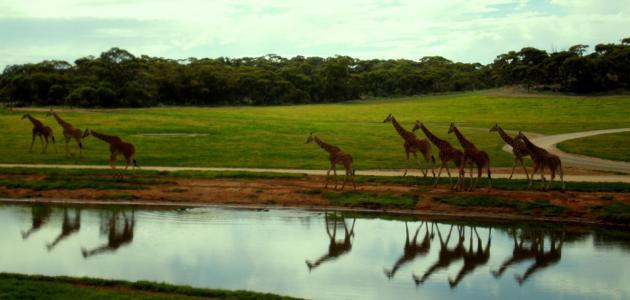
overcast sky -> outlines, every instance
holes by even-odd
[[[593,45],[602,42],[618,42],[621,38],[630,37],[630,0],[399,0],[362,1],[356,0],[242,0],[98,0],[90,1],[68,0],[0,0],[0,70],[9,64],[36,62],[47,59],[60,59],[72,62],[79,57],[98,54],[114,46],[126,49],[137,55],[142,54],[171,58],[260,56],[271,53],[287,56],[331,56],[339,54],[362,58],[404,58],[416,60],[424,56],[440,55],[455,61],[489,63],[499,54],[527,46],[548,50],[561,50],[578,43]]]

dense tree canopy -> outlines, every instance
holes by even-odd
[[[7,66],[0,76],[0,100],[20,105],[66,105],[88,107],[135,107],[160,105],[205,105],[311,103],[344,101],[374,96],[397,96],[439,92],[471,90],[508,85],[521,84],[526,86],[582,93],[630,88],[630,38],[625,38],[618,44],[597,44],[589,55],[589,46],[578,44],[564,51],[550,53],[531,47],[498,55],[492,64],[485,65],[474,63],[458,63],[439,56],[424,57],[417,61],[403,59],[395,60],[360,60],[345,55],[326,58],[297,56],[292,58],[286,58],[271,54],[261,57],[198,59],[175,60],[143,55],[138,57],[123,49],[113,48],[96,57],[90,56],[77,59],[73,64],[63,61],[44,61],[39,63]]]

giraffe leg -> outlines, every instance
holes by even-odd
[[[532,172],[532,176],[530,176],[528,182],[529,180],[528,187],[526,188],[530,189],[532,186],[534,178],[534,175],[538,170],[540,166],[537,164],[534,165],[534,170]]]
[[[433,177],[436,175],[434,171],[435,166],[435,162],[431,160],[430,153],[428,152],[423,152],[423,156],[424,156],[426,162],[430,164]],[[428,168],[427,166],[426,171],[427,177],[428,175],[428,170],[429,166]]]
[[[544,166],[541,166],[540,170],[541,180],[541,186],[543,190],[547,190],[545,188],[545,184],[546,180],[544,174]]]
[[[425,170],[422,166],[419,160],[416,152],[413,152],[414,160],[416,163],[418,167],[423,175],[424,178],[426,178],[428,174],[428,170]]]
[[[69,137],[65,136],[64,136],[65,152],[65,156],[68,157],[69,155],[69,144],[70,140]]]
[[[329,187],[328,186],[329,179],[330,173],[333,167],[332,168],[332,164],[331,166],[328,170],[326,174],[325,184],[325,188]]]
[[[32,153],[32,149],[35,141],[36,136],[34,133],[32,136],[32,142],[30,147],[29,152]]]
[[[449,184],[451,188],[452,190],[454,186],[452,184],[452,179],[449,166],[447,164],[446,167],[447,174],[449,178]],[[459,183],[459,179],[458,182],[456,183]]]
[[[555,175],[556,169],[554,168],[550,168],[550,173],[551,171],[549,183],[548,184],[547,189],[551,189],[552,184],[555,177]]]
[[[45,152],[46,154],[47,150],[49,143],[48,136],[44,136],[45,141],[45,145],[43,151],[44,154]]]
[[[434,183],[433,187],[436,187],[438,183],[441,173],[442,170],[444,166],[444,164],[442,163],[439,168],[437,176]]]
[[[508,179],[512,179],[513,175],[514,174],[517,163],[517,162],[519,159],[518,157],[514,157],[516,158],[514,159],[512,168],[510,176],[509,175]],[[522,159],[521,162],[522,164]]]
[[[44,146],[44,141],[42,135],[39,135],[39,137],[42,147],[42,153],[45,153]]]
[[[408,170],[409,166],[409,151],[406,149],[405,148],[406,158],[405,170],[403,176],[403,177],[407,175]]]
[[[113,177],[115,178],[117,177],[116,168],[116,153],[114,152],[112,152],[110,156],[110,166],[113,172]]]
[[[526,179],[529,179],[529,175],[523,159],[524,158],[520,157],[518,158],[523,169],[526,175]]]
[[[333,181],[334,179],[334,188],[336,191],[338,183],[337,177],[336,166],[336,165],[333,165],[333,172],[334,176]]]

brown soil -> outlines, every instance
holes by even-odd
[[[323,189],[324,178],[320,176],[308,176],[302,179],[192,179],[170,178],[167,184],[148,185],[142,190],[107,190],[85,189],[72,190],[62,189],[39,191],[27,189],[11,189],[0,187],[0,197],[8,199],[29,198],[35,201],[50,201],[92,204],[107,202],[144,205],[160,204],[192,206],[214,204],[262,207],[294,207],[328,209],[328,208],[347,209],[347,207],[334,206],[320,191],[335,191],[331,188]],[[414,210],[394,209],[376,209],[380,211],[425,215],[517,220],[546,220],[566,222],[595,223],[601,224],[608,223],[591,210],[595,207],[604,206],[613,202],[620,202],[630,205],[630,194],[626,193],[545,192],[541,191],[509,191],[495,190],[488,192],[485,188],[470,192],[453,192],[446,186],[439,186],[434,189],[428,186],[411,186],[398,184],[365,183],[356,185],[359,191],[380,194],[419,194],[420,200]],[[568,213],[560,216],[531,214],[525,215],[509,208],[491,207],[458,207],[435,201],[432,197],[440,195],[473,195],[501,197],[522,201],[533,201],[539,199],[549,200],[552,204],[568,208]],[[40,180],[43,176],[33,175],[11,175],[30,180]],[[617,225],[630,226],[630,224],[614,224]],[[346,186],[346,191],[352,190]],[[362,208],[352,209],[367,210]]]

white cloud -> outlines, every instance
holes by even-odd
[[[23,36],[29,36],[35,29],[25,25],[10,32],[0,30],[0,40],[8,42],[0,44],[0,65],[49,58],[59,51],[61,58],[71,60],[90,54],[96,54],[112,46],[120,46],[135,53],[180,58],[192,56],[256,56],[272,53],[288,56],[299,55],[312,55],[325,56],[344,54],[366,58],[404,58],[417,59],[426,55],[441,55],[454,60],[490,62],[498,54],[529,45],[547,50],[564,48],[579,43],[615,42],[628,33],[623,28],[630,28],[630,0],[614,1],[579,1],[553,0],[549,2],[518,0],[387,1],[333,0],[309,1],[285,1],[277,0],[261,1],[141,0],[124,1],[114,0],[87,1],[71,0],[56,1],[44,0],[29,1],[7,0],[0,11],[0,22],[17,19],[35,23],[49,20],[81,23],[93,19],[109,22],[107,26],[84,27],[85,35],[60,34],[52,32],[52,38],[45,46],[35,41],[24,41]],[[125,26],[117,26],[118,21],[134,21]]]

